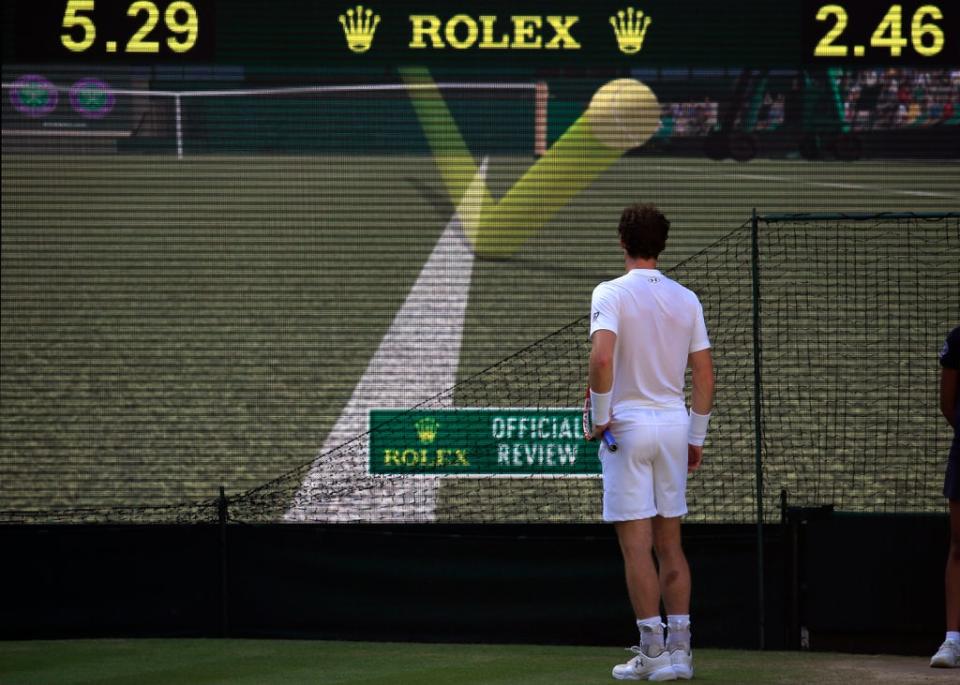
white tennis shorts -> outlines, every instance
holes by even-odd
[[[602,468],[603,490],[603,519],[609,522],[644,519],[659,515],[663,517],[678,517],[687,514],[685,492],[687,479],[689,418],[685,409],[661,409],[629,408],[617,410],[610,427],[618,446],[618,451],[610,452],[602,442],[599,452]]]

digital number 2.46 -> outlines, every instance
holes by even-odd
[[[903,34],[903,9],[901,5],[893,4],[876,27],[870,39],[871,48],[888,49],[891,57],[900,57],[904,47],[911,43],[918,56],[933,57],[942,51],[945,41],[943,29],[933,21],[943,20],[942,11],[935,5],[924,5],[915,10],[911,20],[909,41]],[[819,41],[814,50],[814,57],[846,57],[848,53],[848,46],[836,43],[848,25],[849,17],[846,9],[837,3],[820,7],[815,18],[822,22],[829,21],[831,17],[835,19],[835,23]],[[865,53],[864,46],[856,45],[853,52],[855,57],[863,57]]]

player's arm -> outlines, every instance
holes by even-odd
[[[589,387],[593,393],[607,394],[612,390],[613,380],[613,363],[616,341],[616,333],[610,330],[597,329],[591,337],[591,351],[589,361]],[[594,425],[594,436],[598,438],[609,425],[609,420],[599,425]]]
[[[692,389],[691,398],[691,408],[693,412],[702,415],[711,414],[714,390],[714,371],[711,350],[708,348],[689,354],[688,359],[688,365],[691,370]]]
[[[610,424],[610,413],[614,372],[613,368],[619,317],[619,305],[616,290],[608,283],[601,283],[594,289],[591,299],[591,316],[590,329],[591,349],[588,368],[589,384],[593,418],[593,436],[599,438]]]
[[[703,456],[703,444],[712,407],[714,388],[714,373],[712,357],[710,347],[688,354],[688,365],[691,370],[692,389],[691,396],[691,422],[690,435],[688,439],[688,471],[693,472],[701,465]]]
[[[596,392],[603,393],[609,392],[612,388],[613,382],[613,360],[616,341],[616,334],[609,330],[597,330],[591,337],[592,346],[589,362],[589,378],[590,388]]]
[[[939,355],[939,360],[941,368],[940,395],[940,410],[950,425],[956,430],[958,393],[958,374],[960,374],[960,326],[949,333]]]
[[[957,413],[958,387],[958,382],[960,382],[960,370],[945,367],[941,367],[940,392],[940,411],[952,427],[956,428],[955,424]]]

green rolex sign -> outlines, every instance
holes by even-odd
[[[501,408],[497,409],[395,410],[371,410],[370,415],[369,469],[372,474],[461,476],[484,475],[594,476],[600,473],[596,444],[583,440],[580,412],[574,409],[536,410]]]

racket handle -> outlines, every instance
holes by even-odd
[[[616,452],[618,448],[616,441],[613,435],[609,429],[606,429],[602,435],[603,440],[610,452]]]

